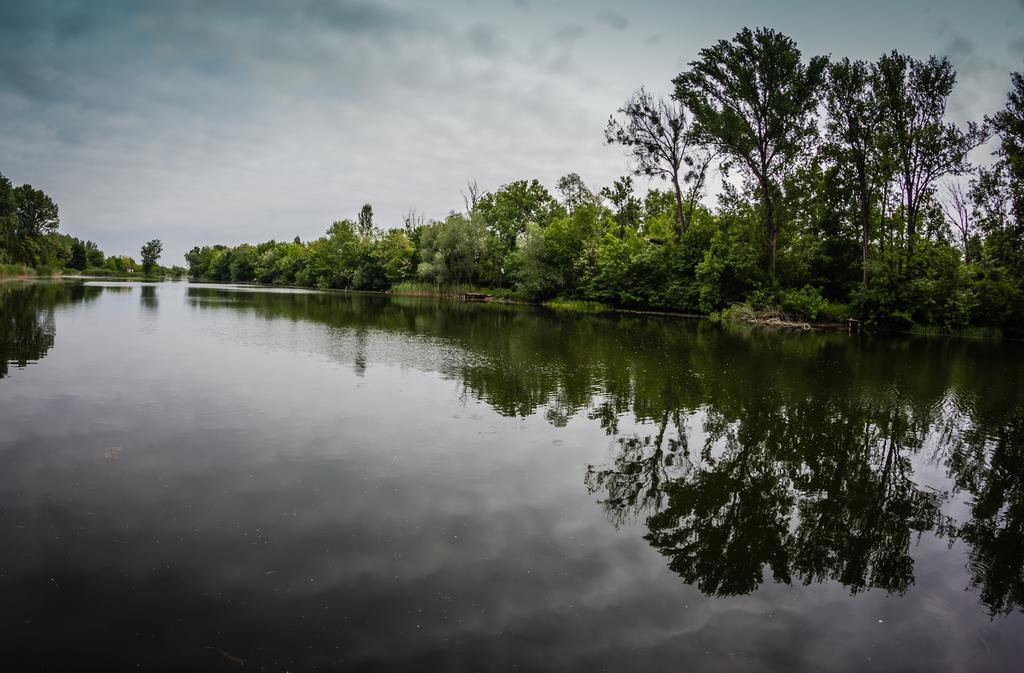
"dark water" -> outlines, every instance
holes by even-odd
[[[0,669],[13,670],[859,671],[1020,671],[1024,618],[1024,349],[1020,343],[722,330],[705,323],[658,317],[558,314],[530,308],[204,286],[87,283],[0,285]]]

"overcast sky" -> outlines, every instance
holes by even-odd
[[[794,38],[804,53],[873,59],[894,47],[918,57],[948,55],[961,80],[949,110],[956,120],[976,119],[1003,106],[1011,71],[1024,69],[1024,0],[807,2],[788,0],[578,2],[453,0],[372,2],[365,0],[175,0],[166,2],[21,0],[0,3],[0,171],[14,181],[40,187],[59,202],[63,231],[97,241],[106,252],[137,255],[143,241],[157,237],[165,242],[165,264],[179,264],[191,245],[319,236],[336,218],[353,217],[364,201],[373,204],[379,226],[398,226],[410,205],[434,218],[461,207],[460,189],[471,177],[488,191],[515,179],[535,176],[551,188],[559,176],[574,170],[594,187],[628,171],[622,149],[604,145],[602,131],[610,113],[640,84],[668,94],[670,81],[701,48],[746,26],[771,26]]]

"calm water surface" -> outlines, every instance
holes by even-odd
[[[700,322],[655,317],[560,314],[532,308],[219,286],[89,283],[0,285],[0,663],[3,670],[730,671],[1010,671],[1024,666],[1024,350],[1019,343],[725,330]]]

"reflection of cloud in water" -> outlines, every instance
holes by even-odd
[[[1014,641],[1012,619],[988,620],[1021,607],[1022,460],[1020,363],[1017,344],[720,330],[704,323],[657,318],[554,314],[535,309],[329,293],[229,291],[219,287],[161,286],[153,290],[165,335],[138,335],[137,322],[152,320],[131,301],[101,302],[106,349],[132,364],[99,392],[20,402],[15,386],[0,386],[11,420],[0,451],[0,518],[15,524],[0,586],[22,592],[0,610],[12,640],[44,654],[54,632],[66,639],[65,652],[83,652],[115,632],[158,633],[173,649],[132,641],[106,650],[107,661],[175,663],[181,669],[214,665],[210,645],[247,660],[247,666],[457,669],[487,660],[499,668],[661,670],[670,659],[759,670],[862,667],[863,651],[894,666],[913,652],[916,664],[944,670],[970,662],[979,633],[1000,633],[984,657],[995,669]],[[27,303],[63,331],[58,299],[40,295]],[[101,326],[76,322],[64,338],[85,339]],[[54,361],[54,377],[75,371],[71,357]],[[33,605],[31,628],[16,605]]]

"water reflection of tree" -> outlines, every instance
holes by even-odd
[[[969,546],[969,566],[973,585],[993,616],[1024,608],[1024,411],[1019,402],[1020,388],[1013,390],[994,390],[991,396],[965,396],[958,401],[958,413],[951,423],[963,429],[953,439],[946,463],[956,488],[970,495],[970,518],[959,527],[958,536]]]
[[[630,316],[551,314],[511,307],[331,294],[301,295],[258,293],[224,302],[225,290],[190,288],[189,296],[201,306],[325,323],[347,329],[396,332],[439,339],[444,348],[417,350],[422,363],[460,382],[466,395],[483,400],[504,416],[541,413],[556,427],[572,417],[583,413],[616,439],[609,464],[590,468],[585,479],[617,526],[638,516],[647,526],[646,538],[683,578],[711,594],[742,594],[762,584],[767,569],[780,581],[838,581],[855,593],[871,588],[900,593],[914,583],[913,547],[920,534],[931,533],[967,544],[974,585],[993,614],[1024,606],[1024,438],[1021,434],[1024,384],[1015,346],[957,340],[853,337],[843,334],[779,335],[762,331],[720,330],[706,323]],[[946,466],[954,493],[966,497],[969,517],[955,522],[943,512],[949,493],[923,487],[913,467],[929,461]],[[368,366],[357,348],[357,370]]]
[[[29,363],[43,359],[54,345],[56,334],[53,309],[58,305],[86,300],[95,296],[99,289],[75,284],[53,283],[13,283],[0,286],[0,379],[9,375],[9,366],[13,364],[23,368]]]
[[[713,595],[745,594],[761,585],[767,568],[778,582],[838,580],[855,593],[869,587],[902,593],[913,583],[913,562],[910,551],[914,535],[926,531],[947,532],[948,526],[939,510],[944,495],[915,485],[909,456],[920,449],[923,425],[895,393],[867,399],[859,395],[793,396],[779,386],[748,396],[732,411],[711,405],[702,410],[705,443],[692,458],[678,436],[663,442],[663,431],[647,442],[638,437],[621,438],[610,468],[590,469],[586,480],[591,491],[599,494],[611,520],[617,524],[632,516],[645,516],[648,541],[669,559],[669,566],[688,582]]]
[[[156,311],[158,308],[158,303],[157,288],[153,285],[140,285],[140,303],[143,308],[150,311]]]

